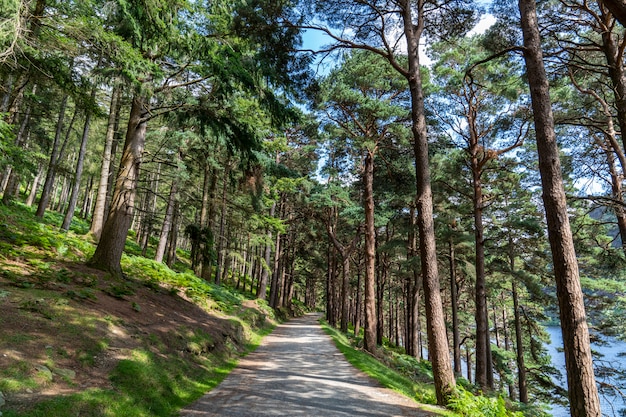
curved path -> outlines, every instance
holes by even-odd
[[[182,417],[231,416],[235,417],[270,416],[362,416],[366,417],[381,416],[429,416],[433,414],[420,409],[417,403],[380,385],[348,363],[329,337],[323,331],[317,321],[320,315],[310,314],[278,326],[272,334],[266,336],[258,349],[241,360],[237,368],[217,387],[181,412]]]

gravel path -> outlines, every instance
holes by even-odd
[[[431,416],[432,414],[420,409],[417,403],[390,390],[382,388],[373,380],[349,364],[318,324],[319,315],[310,314],[278,326],[271,335],[266,336],[258,349],[241,360],[238,367],[216,388],[181,412],[182,417],[232,416],[237,417],[268,416],[362,416],[366,417],[381,416]]]

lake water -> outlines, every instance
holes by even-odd
[[[599,365],[610,367],[609,366],[626,369],[626,343],[612,338],[604,338],[608,343],[600,345],[592,343],[592,349],[604,356],[599,360],[594,358],[594,363],[596,367]],[[551,342],[547,347],[555,368],[561,370],[562,374],[562,378],[558,382],[562,387],[566,388],[565,370],[565,358],[562,349],[562,336],[560,327],[556,326],[549,326],[545,328],[551,336]],[[617,417],[626,416],[626,411],[622,415],[620,411],[626,409],[626,403],[624,399],[616,394],[603,394],[601,391],[600,398],[603,416],[610,417]],[[554,405],[551,412],[554,417],[570,417],[569,409],[561,406]],[[607,380],[608,383],[615,384],[625,383],[626,381]]]

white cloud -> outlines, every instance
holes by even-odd
[[[467,33],[467,36],[480,35],[487,31],[496,21],[496,17],[491,14],[484,14],[481,18],[475,27]]]

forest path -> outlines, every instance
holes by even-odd
[[[266,336],[258,349],[241,360],[238,366],[220,385],[197,401],[181,411],[182,417],[229,416],[237,417],[268,416],[362,416],[366,417],[381,416],[430,416],[434,414],[420,409],[417,403],[399,394],[384,388],[348,363],[329,337],[318,324],[319,314],[309,314],[278,326],[271,335]]]

